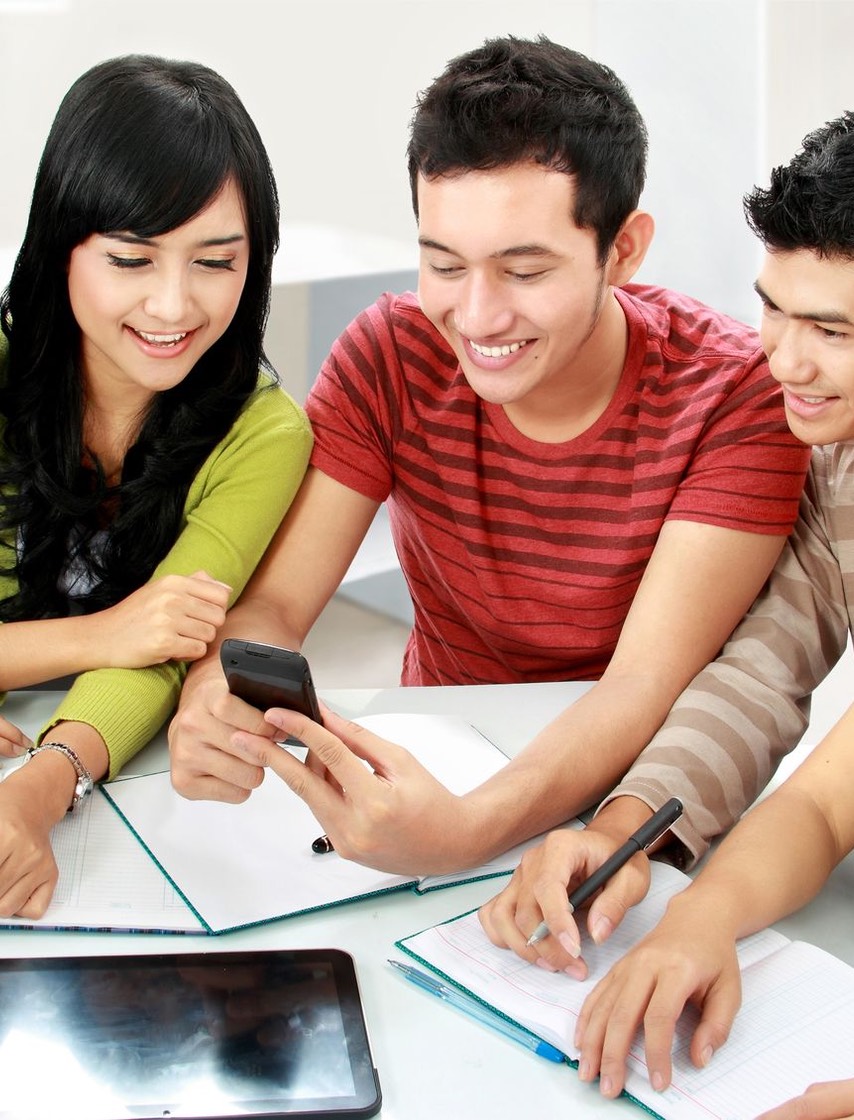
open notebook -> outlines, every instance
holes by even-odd
[[[59,878],[53,898],[44,917],[40,919],[0,918],[0,950],[3,927],[148,932],[204,932],[202,924],[163,875],[112,807],[98,787],[72,814],[63,818],[52,830],[51,842],[59,870]]]
[[[739,943],[744,1001],[729,1038],[704,1070],[694,1068],[687,1053],[696,1013],[689,1008],[680,1021],[674,1050],[673,1085],[663,1093],[654,1092],[649,1085],[640,1034],[630,1054],[626,1094],[665,1120],[748,1120],[803,1092],[809,1083],[851,1077],[854,1072],[854,969],[816,946],[790,940],[770,929]],[[585,939],[581,948],[591,973],[583,983],[544,970],[490,944],[474,912],[398,941],[399,949],[565,1053],[572,1065],[579,1056],[572,1043],[577,1017],[586,995],[611,966],[659,920],[670,897],[689,882],[685,874],[654,860],[652,886],[645,901],[631,911],[607,944],[597,947]]]
[[[61,873],[56,895],[44,918],[32,923],[10,918],[0,925],[219,933],[386,892],[410,888],[422,892],[444,886],[509,873],[516,865],[526,844],[481,867],[448,876],[419,878],[387,874],[343,859],[335,853],[313,854],[311,846],[322,830],[308,808],[272,773],[242,806],[187,800],[173,790],[168,771],[109,782],[93,795],[86,807],[60,822],[52,837]],[[381,735],[406,747],[451,791],[460,795],[485,781],[507,763],[506,757],[474,727],[458,717],[404,714],[370,716],[358,721]]]

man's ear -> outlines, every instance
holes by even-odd
[[[650,214],[636,209],[627,217],[619,231],[610,250],[606,266],[607,282],[614,286],[620,286],[630,281],[642,263],[654,235],[654,220]]]

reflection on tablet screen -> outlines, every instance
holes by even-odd
[[[54,960],[6,960],[0,962],[0,1118],[111,1120],[121,1117],[297,1117],[306,1114],[334,1117],[374,1115],[380,1102],[350,957],[333,950],[296,952],[220,953]]]

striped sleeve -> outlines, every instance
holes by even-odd
[[[672,795],[682,799],[686,811],[674,831],[683,848],[680,861],[688,865],[703,855],[711,839],[732,826],[762,791],[783,757],[796,746],[808,725],[811,694],[844,652],[851,624],[847,604],[854,601],[854,454],[839,444],[833,449],[815,449],[801,502],[799,519],[763,592],[725,646],[717,660],[696,676],[674,705],[665,723],[603,806],[621,795],[635,796],[656,810]]]

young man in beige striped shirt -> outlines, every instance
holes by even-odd
[[[811,693],[838,660],[854,627],[854,113],[848,113],[806,137],[803,149],[787,166],[775,169],[769,190],[755,189],[745,200],[748,221],[767,249],[756,288],[763,305],[761,334],[772,372],[783,388],[789,426],[813,451],[798,523],[761,595],[719,655],[681,695],[667,720],[584,833],[556,833],[526,857],[508,888],[482,910],[482,921],[492,939],[545,966],[584,976],[578,927],[566,909],[566,885],[583,880],[618,844],[601,826],[615,801],[629,796],[653,811],[675,794],[687,810],[668,838],[675,856],[687,865],[704,853],[710,839],[732,825],[762,790],[782,757],[795,746],[807,726]],[[578,1029],[582,1079],[599,1079],[604,1096],[617,1096],[623,1086],[626,1053],[638,1027],[645,1022],[645,1050],[652,1085],[663,1090],[669,1083],[674,1022],[689,999],[703,1009],[690,1052],[696,1065],[705,1065],[725,1039],[738,1007],[740,990],[734,941],[803,905],[820,889],[833,867],[854,848],[854,712],[852,707],[784,785],[739,823],[692,886],[672,902],[660,926],[602,980],[586,1002]],[[649,887],[648,862],[637,857],[612,879],[590,908],[586,923],[594,940],[602,942]],[[768,1120],[827,1119],[854,1116],[854,1080],[818,1085],[768,1115]],[[543,918],[553,934],[529,948],[525,938]]]

